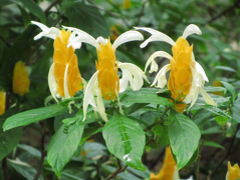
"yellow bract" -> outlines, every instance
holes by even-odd
[[[118,70],[117,66],[116,61],[115,49],[112,46],[111,42],[109,41],[105,44],[100,44],[100,46],[97,50],[98,60],[96,64],[96,67],[99,73],[98,74],[98,79],[99,87],[101,91],[101,93],[104,99],[108,100],[112,100],[116,99],[117,96],[119,91],[119,83]]]
[[[232,167],[230,162],[228,162],[228,170],[226,178],[226,180],[235,180],[240,179],[240,169],[238,165],[239,164],[234,164]]]
[[[59,95],[63,97],[66,96],[64,92],[64,77],[65,71],[68,65],[67,80],[66,78],[67,82],[68,91],[70,96],[74,96],[77,92],[83,88],[82,78],[81,77],[80,72],[78,68],[78,62],[77,57],[72,46],[68,47],[68,41],[71,34],[71,32],[63,30],[61,30],[59,35],[54,41],[54,54],[53,58],[54,64],[54,76],[56,80],[57,86],[57,91]]]
[[[29,90],[30,82],[29,78],[29,74],[26,67],[24,62],[20,61],[19,61],[15,64],[13,74],[13,92],[17,94],[22,95],[26,94]]]
[[[2,91],[0,91],[0,115],[3,115],[5,113],[6,99],[6,92]]]
[[[177,169],[176,168],[176,163],[173,157],[170,147],[166,147],[164,160],[163,165],[163,166],[157,175],[154,175],[152,172],[150,175],[150,180],[174,180],[176,173]]]
[[[188,93],[191,87],[192,77],[192,73],[191,66],[192,68],[194,62],[192,58],[193,47],[189,45],[188,41],[184,38],[183,37],[179,37],[176,42],[176,43],[172,48],[173,58],[170,62],[170,68],[171,70],[168,83],[168,87],[171,92],[171,96],[174,100],[182,102]]]
[[[123,4],[123,8],[127,9],[131,8],[131,0],[124,0]]]

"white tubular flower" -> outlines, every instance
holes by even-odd
[[[75,95],[79,90],[83,89],[83,80],[81,76],[80,72],[78,68],[78,62],[77,57],[72,46],[68,46],[69,40],[71,36],[71,31],[60,30],[54,27],[49,28],[43,24],[35,21],[31,21],[31,23],[38,26],[42,30],[39,34],[34,37],[34,40],[40,39],[42,37],[46,37],[50,38],[54,40],[54,48],[53,63],[50,68],[48,76],[48,82],[50,91],[53,98],[57,101],[57,97],[69,98]]]
[[[174,42],[170,37],[163,33],[150,28],[140,27],[136,27],[136,29],[146,31],[152,35],[139,46],[143,48],[150,42],[155,41],[162,41],[166,42],[172,46],[172,56],[166,52],[162,51],[158,51],[152,54],[148,60],[145,67],[145,72],[150,65],[150,73],[158,71],[158,66],[155,60],[156,57],[162,57],[167,59],[171,62],[164,66],[157,74],[152,84],[152,86],[163,88],[167,85],[171,93],[171,97],[177,102],[182,102],[188,104],[192,107],[196,101],[200,93],[202,95],[206,103],[211,105],[216,106],[216,104],[209,95],[205,92],[204,87],[205,82],[208,82],[208,79],[204,70],[201,65],[197,62],[195,60],[193,52],[193,46],[191,46],[186,39],[189,35],[196,34],[200,35],[201,31],[198,26],[191,24],[185,28],[182,36],[180,37]],[[166,74],[169,70],[170,72],[168,80],[166,78]]]
[[[96,66],[97,71],[89,81],[87,86],[85,90],[83,103],[84,119],[85,121],[87,113],[87,109],[89,105],[93,106],[94,110],[98,112],[103,120],[107,121],[107,114],[106,116],[103,100],[117,100],[119,93],[125,91],[129,87],[135,91],[140,89],[143,85],[144,79],[146,79],[143,71],[135,65],[130,63],[123,63],[117,62],[116,55],[116,49],[121,45],[127,42],[134,41],[138,41],[143,40],[142,34],[137,31],[133,30],[128,31],[122,34],[111,44],[110,40],[102,37],[99,37],[96,39],[87,33],[79,29],[64,26],[65,29],[72,31],[72,36],[70,37],[69,44],[71,46],[79,48],[82,42],[87,43],[95,47],[97,51],[98,61],[97,59]],[[122,72],[122,77],[120,80],[118,73],[118,67]]]

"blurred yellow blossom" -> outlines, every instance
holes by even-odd
[[[5,110],[6,106],[5,108],[6,104],[6,92],[1,90],[0,93],[0,115],[3,115],[5,112]]]
[[[131,8],[131,0],[123,0],[123,7],[124,9],[128,9]]]
[[[163,165],[159,172],[156,175],[152,173],[150,175],[150,180],[175,180],[179,179],[178,171],[177,170],[177,166],[171,151],[170,147],[166,147],[164,160]]]
[[[20,95],[23,95],[29,92],[29,88],[30,84],[29,74],[26,66],[24,62],[20,61],[19,61],[15,64],[13,74],[13,92]]]
[[[238,164],[234,164],[232,167],[230,162],[228,162],[228,170],[226,176],[226,180],[236,180],[240,179],[240,168]]]

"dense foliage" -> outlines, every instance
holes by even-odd
[[[228,161],[240,163],[239,151],[240,147],[240,57],[240,0],[218,0],[186,0],[78,0],[0,0],[0,101],[0,158],[1,162],[0,179],[31,179],[91,180],[110,179],[133,180],[149,179],[151,173],[159,171],[164,155],[165,147],[170,146],[182,179],[192,177],[196,179],[225,179]],[[61,29],[62,25],[78,28],[90,34],[95,38],[102,36],[113,41],[121,34],[136,27],[150,27],[167,34],[175,41],[182,33],[185,27],[190,24],[195,24],[202,30],[202,35],[193,35],[188,38],[189,43],[194,45],[194,54],[196,59],[203,67],[210,81],[205,84],[205,89],[218,106],[207,105],[201,95],[191,109],[186,107],[184,112],[177,112],[168,87],[162,89],[150,86],[156,75],[147,71],[146,75],[149,81],[145,81],[141,89],[134,91],[130,88],[119,94],[119,100],[113,101],[104,101],[108,118],[107,123],[92,107],[88,108],[87,118],[84,122],[83,104],[84,92],[80,90],[74,97],[66,98],[59,98],[57,103],[51,96],[48,85],[48,72],[53,60],[53,40],[47,38],[33,39],[41,30],[29,22],[34,20],[45,24],[49,27],[56,27]],[[139,47],[141,42],[135,41],[124,44],[117,49],[116,56],[119,61],[132,63],[144,70],[145,63],[152,53],[156,51],[165,51],[171,54],[171,46],[161,42],[153,42],[144,48]],[[98,58],[95,47],[82,43],[81,48],[76,50],[81,76],[88,82],[96,70],[95,64]],[[170,61],[162,58],[157,58],[157,65],[161,67]],[[148,32],[138,31],[143,34],[145,40],[150,36]],[[4,113],[3,103],[6,105]],[[18,69],[17,64],[23,68]]]

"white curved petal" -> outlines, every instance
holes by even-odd
[[[64,72],[64,84],[63,82],[64,88],[64,97],[66,98],[70,98],[71,97],[69,93],[68,84],[68,74],[69,64],[67,64]]]
[[[125,89],[126,91],[129,85],[129,81],[131,81],[131,73],[127,70],[123,68],[122,70],[121,68],[122,74],[122,78],[120,80],[120,91],[119,89],[120,93],[125,91]]]
[[[104,121],[106,122],[108,121],[107,114],[105,112],[105,108],[102,96],[101,97],[101,93],[99,89],[98,90],[98,91],[96,99],[96,105],[97,103],[96,109],[99,114]]]
[[[120,85],[120,89],[122,93],[124,89],[125,91],[126,89],[129,83],[131,89],[135,91],[140,89],[143,85],[144,81],[144,79],[148,80],[147,79],[143,71],[137,66],[133,64],[129,63],[120,63],[119,61],[118,66],[122,71],[122,77],[119,83],[125,84],[124,88],[121,88],[121,84]],[[127,83],[127,86],[126,85]]]
[[[75,35],[77,34],[73,33],[69,36],[71,37],[69,38],[67,47],[70,47],[71,46],[75,49],[80,49],[82,45],[81,38]]]
[[[101,36],[100,36],[95,40],[99,43],[98,44],[106,45],[107,44],[109,40],[104,38]]]
[[[186,38],[191,35],[194,34],[196,34],[201,35],[202,33],[198,26],[194,24],[191,24],[187,26],[184,31],[182,36],[185,38]]]
[[[192,70],[192,80],[191,87],[188,94],[187,95],[184,99],[184,103],[188,104],[191,103],[190,107],[188,108],[191,108],[195,103],[198,97],[200,89],[201,88],[204,86],[204,82],[206,82],[204,80],[195,67],[194,65],[191,70]]]
[[[151,86],[155,86],[156,84],[156,87],[160,88],[164,88],[165,87],[167,83],[166,74],[170,69],[170,64],[166,64],[168,65],[163,66],[159,72],[157,74]]]
[[[140,41],[144,39],[143,35],[139,32],[137,31],[132,30],[125,32],[118,37],[114,42],[113,44],[113,48],[115,48],[115,49],[122,44],[127,42],[134,41]]]
[[[60,30],[54,27],[49,28],[45,25],[41,23],[35,21],[31,21],[31,23],[38,26],[42,31],[43,32],[41,32],[33,38],[35,39],[33,40],[37,40],[43,37],[43,36],[46,37],[53,39],[57,38],[55,37],[59,35]]]
[[[200,92],[204,99],[206,103],[213,106],[217,106],[216,102],[212,99],[208,93],[202,88],[201,87]]]
[[[95,108],[96,108],[95,96],[97,95],[96,90],[97,87],[98,89],[98,78],[97,80],[98,75],[98,71],[94,73],[87,84],[85,90],[84,90],[83,107],[83,122],[86,119],[87,111],[88,106],[91,105]]]
[[[50,91],[51,94],[55,101],[58,102],[57,97],[56,99],[57,93],[57,85],[56,80],[54,76],[54,65],[53,63],[50,67],[48,75],[48,83]]]
[[[39,22],[35,21],[31,21],[31,24],[37,25],[42,31],[47,31],[49,28],[45,25]]]
[[[63,28],[73,32],[74,34],[71,38],[70,42],[69,43],[71,46],[74,42],[79,41],[84,42],[89,44],[97,48],[99,47],[99,45],[97,41],[96,41],[94,37],[93,37],[89,34],[84,31],[81,30],[76,28],[64,26],[62,26]]]
[[[200,72],[200,74],[205,81],[208,82],[209,81],[207,76],[202,66],[197,62],[195,62],[195,67],[198,72],[199,74]]]
[[[154,41],[161,41],[169,43],[170,45],[174,45],[175,43],[169,36],[163,33],[158,31],[151,28],[145,27],[135,27],[135,29],[140,30],[146,31],[147,32],[151,34],[151,36],[140,45],[141,48],[145,48],[143,47],[147,46],[148,43]]]
[[[157,65],[155,61],[156,56],[157,57],[161,57],[171,60],[173,57],[169,54],[167,52],[161,51],[157,51],[153,53],[147,61],[145,67],[144,71],[146,72],[147,69],[149,65],[151,65],[150,70],[149,72],[152,73],[152,72],[156,72],[158,70],[158,66],[155,65]]]

